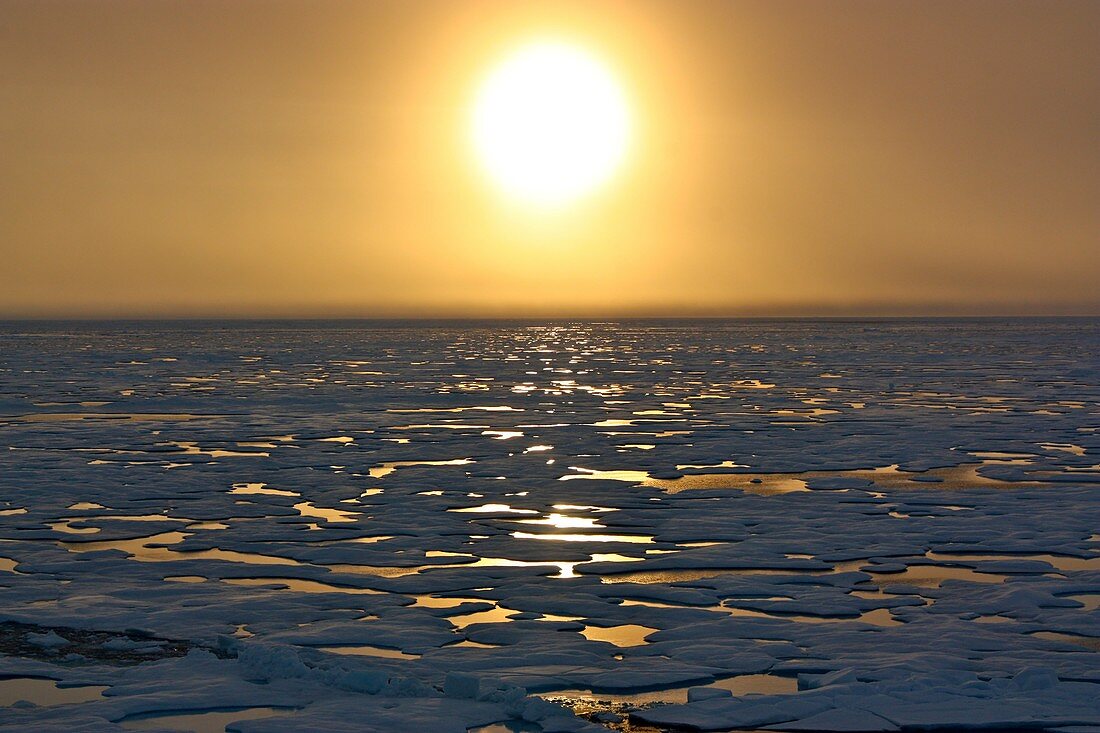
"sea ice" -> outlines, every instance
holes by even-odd
[[[1100,332],[1094,320],[958,321],[497,324],[48,324],[0,326],[0,647],[7,678],[50,680],[42,695],[86,685],[96,696],[0,709],[0,731],[108,731],[214,711],[241,733],[426,730],[460,733],[495,724],[536,725],[545,731],[597,731],[624,713],[654,725],[828,731],[1012,727],[1074,730],[1100,727],[1100,504],[1099,499]],[[613,713],[591,702],[602,695],[625,701]],[[558,693],[590,719],[538,696]]]

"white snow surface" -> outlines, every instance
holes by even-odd
[[[0,323],[0,640],[0,678],[34,677],[109,688],[86,703],[0,707],[0,731],[119,731],[136,717],[226,711],[276,707],[279,712],[230,724],[239,732],[466,730],[501,722],[534,721],[543,731],[603,730],[538,695],[572,689],[612,698],[646,691],[685,701],[642,708],[632,714],[650,725],[710,730],[1090,729],[1100,722],[1100,330],[1089,319],[630,322],[624,323]],[[739,677],[761,682],[761,694],[724,691]],[[773,694],[767,680],[797,680],[797,692]],[[86,632],[110,632],[96,648],[80,642]]]

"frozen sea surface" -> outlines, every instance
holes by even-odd
[[[855,731],[956,728],[1100,731],[1100,327],[1095,319],[1046,320],[752,321],[585,323],[0,323],[0,730],[30,731],[229,730],[251,733],[295,731],[640,730],[662,729]]]

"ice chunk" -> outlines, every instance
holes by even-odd
[[[474,675],[465,673],[452,671],[447,673],[444,682],[444,694],[449,698],[458,698],[473,699],[477,697],[479,689],[480,681],[478,677]]]
[[[708,699],[724,697],[732,697],[732,691],[720,688],[706,687],[693,687],[688,689],[687,694],[688,702],[694,702]]]
[[[30,643],[41,648],[54,649],[72,644],[69,640],[61,636],[55,631],[52,630],[44,634],[32,633],[26,635],[26,640]]]
[[[797,721],[775,724],[767,727],[768,730],[787,731],[803,731],[836,732],[857,731],[861,733],[867,733],[883,731],[899,731],[899,727],[886,719],[865,710],[856,709],[832,709]]]

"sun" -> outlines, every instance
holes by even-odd
[[[474,150],[481,165],[506,195],[531,204],[553,206],[569,203],[594,191],[607,182],[621,165],[630,145],[631,117],[625,94],[609,69],[584,49],[564,42],[546,41],[527,43],[497,65],[478,88],[472,109],[472,134]]]

